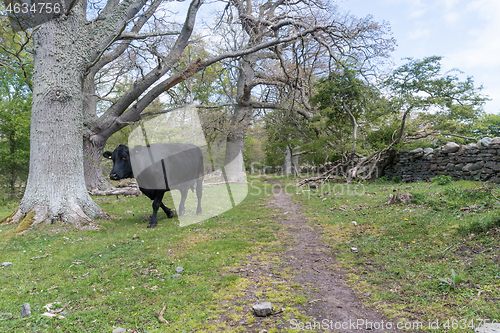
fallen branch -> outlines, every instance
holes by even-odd
[[[136,187],[125,187],[123,188],[118,188],[104,191],[96,189],[91,191],[91,194],[94,195],[106,196],[111,195],[130,195],[139,196],[143,193]]]
[[[159,311],[157,315],[158,315],[158,318],[161,323],[168,324],[168,321],[163,318],[163,314],[165,313],[166,307],[167,307],[165,303],[164,304],[164,305],[161,311]]]
[[[43,258],[51,255],[47,253],[47,254],[42,255],[35,257],[30,258],[30,260],[33,260]]]
[[[343,165],[344,164],[340,163],[336,165],[333,168],[322,174],[318,176],[305,179],[293,185],[293,187],[299,187],[311,182],[328,179],[333,172],[339,167]]]
[[[284,308],[280,308],[282,309],[275,311],[270,314],[269,315],[269,316],[273,316],[281,313],[284,312]]]
[[[4,316],[9,318],[0,318],[0,321],[4,321],[9,320],[15,317],[13,315],[12,313],[0,313],[0,317],[3,317]]]

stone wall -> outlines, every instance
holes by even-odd
[[[453,142],[449,142],[445,145],[437,149],[427,148],[418,148],[411,151],[398,151],[392,163],[384,169],[384,175],[389,178],[397,176],[404,182],[424,181],[428,181],[432,178],[441,175],[448,175],[456,179],[491,181],[500,184],[500,138],[483,138],[476,144],[463,145],[461,146]]]

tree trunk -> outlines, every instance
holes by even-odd
[[[344,107],[348,113],[350,117],[353,124],[353,142],[352,153],[352,157],[355,157],[356,152],[357,148],[357,133],[358,125],[355,117],[348,107],[347,107],[344,102]]]
[[[248,56],[244,56],[241,61],[237,85],[236,102],[237,102],[231,120],[231,133],[227,136],[225,160],[225,170],[228,180],[236,181],[240,182],[244,180],[244,165],[243,161],[244,143],[246,133],[250,124],[253,112],[253,108],[251,104],[251,96],[252,82],[254,78],[254,72],[251,65],[254,61],[254,57],[252,55]]]
[[[228,181],[240,182],[244,181],[244,164],[243,160],[244,142],[245,137],[244,134],[238,133],[233,133],[227,136],[226,147],[225,160],[224,171],[226,175]]]
[[[102,137],[92,132],[89,128],[92,128],[97,120],[96,106],[97,106],[95,82],[91,73],[85,79],[83,93],[83,110],[85,130],[83,137],[83,156],[85,183],[86,188],[91,191],[97,190],[102,191],[106,191],[112,189],[113,187],[103,176],[101,165],[103,152],[107,138],[102,140]]]
[[[289,146],[286,147],[286,152],[283,165],[283,171],[284,175],[288,176],[291,175],[292,171],[292,163],[291,158],[292,160],[292,154],[291,147]]]
[[[105,191],[112,189],[113,187],[105,178],[102,172],[101,162],[105,145],[105,141],[92,142],[89,138],[84,136],[83,141],[83,160],[85,179],[85,185],[88,190],[92,191],[96,190]]]
[[[39,223],[60,220],[80,228],[96,229],[97,225],[90,219],[103,214],[99,206],[93,202],[85,187],[82,149],[83,125],[83,80],[86,69],[85,53],[89,44],[85,37],[85,18],[83,5],[79,4],[72,14],[64,19],[56,19],[40,25],[33,31],[34,59],[33,92],[31,123],[30,158],[30,167],[26,191],[15,215],[10,219],[14,222],[22,221],[16,231],[22,232]]]
[[[296,155],[292,155],[292,171],[295,176],[299,176],[300,173],[299,168],[299,156],[295,154]]]
[[[14,169],[11,171],[10,188],[10,196],[11,200],[15,200],[16,198],[16,192],[15,188],[16,176]]]

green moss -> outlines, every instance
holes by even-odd
[[[8,215],[0,220],[0,225],[4,223],[10,223],[10,219],[17,213],[18,209],[17,208],[9,215]]]
[[[18,227],[16,228],[15,232],[17,233],[21,233],[31,228],[31,227],[35,220],[35,215],[36,215],[35,211],[30,211],[24,218],[20,223]]]

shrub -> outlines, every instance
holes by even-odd
[[[450,184],[453,180],[454,179],[450,176],[444,175],[440,175],[437,177],[435,177],[431,179],[431,182],[436,183],[439,185],[445,185]]]

